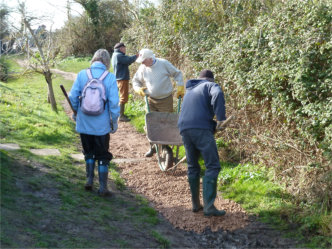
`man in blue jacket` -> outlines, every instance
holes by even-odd
[[[193,79],[186,82],[186,93],[183,100],[182,107],[178,122],[178,126],[181,134],[185,149],[188,168],[188,180],[191,192],[192,202],[192,211],[197,212],[203,208],[204,216],[221,216],[227,213],[223,210],[219,210],[213,205],[216,197],[218,175],[220,171],[220,165],[218,152],[214,136],[217,124],[221,125],[222,121],[226,119],[225,112],[225,104],[224,95],[219,85],[214,82],[214,74],[209,70],[203,70],[200,74],[199,79]],[[203,179],[203,200],[204,208],[201,206],[199,197],[200,191],[200,166],[198,162],[200,154],[202,155],[206,168],[205,175]],[[213,120],[216,115],[217,122]]]
[[[104,78],[103,83],[105,87],[106,102],[102,113],[96,116],[86,114],[81,110],[80,101],[84,87],[88,81],[87,70],[81,70],[78,74],[76,79],[69,94],[69,98],[73,107],[77,111],[76,124],[76,130],[80,135],[82,145],[86,163],[87,182],[85,185],[85,190],[92,190],[93,181],[94,175],[95,161],[98,161],[98,171],[100,187],[98,191],[99,195],[102,196],[111,195],[107,188],[108,170],[109,163],[112,158],[112,155],[109,151],[110,132],[115,133],[118,126],[117,122],[119,115],[119,100],[117,84],[114,74],[110,73]],[[107,50],[103,49],[99,49],[94,55],[91,61],[91,72],[93,78],[99,78],[110,66],[110,56]]]
[[[112,56],[112,59],[113,71],[116,77],[120,95],[120,121],[127,122],[131,120],[124,114],[125,106],[125,105],[128,101],[129,89],[129,77],[130,79],[129,70],[129,65],[133,63],[137,59],[137,55],[129,56],[126,55],[126,46],[122,43],[117,43],[114,47],[114,52]]]

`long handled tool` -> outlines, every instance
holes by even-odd
[[[230,122],[230,121],[235,117],[232,115],[229,117],[223,122],[222,123],[219,127],[217,125],[216,131],[220,131],[226,128]]]
[[[77,113],[74,109],[70,101],[66,91],[63,85],[60,85],[60,87],[64,95],[72,110],[75,116],[77,115]]]
[[[217,131],[219,130],[223,130],[225,127],[226,129],[226,127],[234,117],[232,114],[231,116],[226,119],[222,124],[222,125],[218,127]],[[181,160],[177,162],[177,164],[171,169],[175,169],[178,165],[186,160],[186,156],[184,156]]]

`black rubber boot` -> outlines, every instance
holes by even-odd
[[[204,208],[202,206],[200,203],[199,194],[200,196],[200,178],[198,177],[196,178],[188,178],[188,180],[190,187],[192,203],[192,210],[193,212],[197,212]]]
[[[226,214],[227,213],[223,210],[219,210],[214,206],[214,202],[216,197],[217,187],[217,178],[212,178],[204,176],[203,181],[203,197],[204,207],[203,211],[205,216],[222,216]]]
[[[125,108],[125,104],[120,104],[120,116],[119,121],[124,122],[129,122],[130,120],[124,113]]]
[[[95,160],[93,159],[87,159],[86,162],[86,171],[87,181],[85,185],[85,189],[88,190],[92,190],[94,176]]]
[[[145,157],[152,157],[156,152],[155,147],[152,145],[150,145],[150,149],[145,155]]]
[[[99,196],[110,196],[111,194],[111,192],[107,189],[108,173],[108,165],[103,165],[102,162],[99,162],[98,169],[99,181],[100,187],[98,191]]]

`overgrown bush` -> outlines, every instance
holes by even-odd
[[[83,56],[92,55],[97,50],[101,48],[105,48],[111,53],[115,44],[120,41],[121,37],[120,35],[122,30],[126,28],[132,20],[131,13],[125,10],[125,6],[122,2],[115,0],[104,0],[102,1],[81,1],[86,3],[85,10],[82,16],[78,17],[70,17],[65,26],[58,34],[59,40],[63,57],[74,55],[77,56]]]
[[[268,0],[256,1],[239,0],[235,1],[222,0],[218,1],[198,0],[163,0],[159,8],[150,6],[141,10],[138,22],[134,22],[123,34],[129,48],[138,48],[149,47],[160,57],[168,59],[182,70],[186,78],[196,77],[199,71],[204,68],[212,69],[215,73],[217,81],[222,84],[225,91],[228,115],[235,114],[237,118],[224,134],[234,152],[226,158],[244,162],[262,163],[275,169],[276,180],[282,181],[285,186],[297,199],[298,203],[322,203],[321,213],[332,208],[331,168],[332,132],[332,2],[325,0],[318,1],[300,0],[272,1]]]
[[[326,2],[290,1],[283,4],[277,5],[270,14],[259,16],[255,25],[248,28],[242,32],[233,29],[228,29],[226,34],[212,52],[201,64],[212,67],[224,81],[224,87],[229,94],[234,109],[241,109],[245,114],[244,119],[249,126],[242,122],[240,136],[234,136],[247,146],[246,151],[256,148],[252,155],[252,159],[270,165],[274,167],[279,179],[286,183],[289,190],[301,200],[319,203],[324,203],[324,209],[332,209],[331,174],[332,146],[331,142],[332,118],[332,7]]]
[[[206,64],[213,65],[222,77],[229,82],[224,86],[244,97],[240,100],[242,105],[253,104],[267,105],[269,109],[264,110],[280,117],[288,125],[296,125],[296,132],[311,145],[315,145],[324,151],[326,157],[331,160],[332,156],[331,132],[332,122],[332,32],[331,24],[332,20],[332,7],[325,4],[313,4],[301,1],[295,1],[288,4],[278,5],[271,14],[258,17],[256,25],[240,33],[231,31],[213,51],[212,56],[206,58]]]

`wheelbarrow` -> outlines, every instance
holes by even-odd
[[[149,141],[152,145],[156,151],[159,166],[162,171],[166,171],[172,168],[174,170],[181,160],[178,159],[179,153],[179,147],[183,144],[181,135],[177,126],[179,115],[181,103],[181,98],[178,99],[177,113],[161,112],[150,112],[147,95],[145,98],[147,108],[147,112],[145,116],[146,134]],[[173,153],[174,149],[176,151],[175,156]]]

